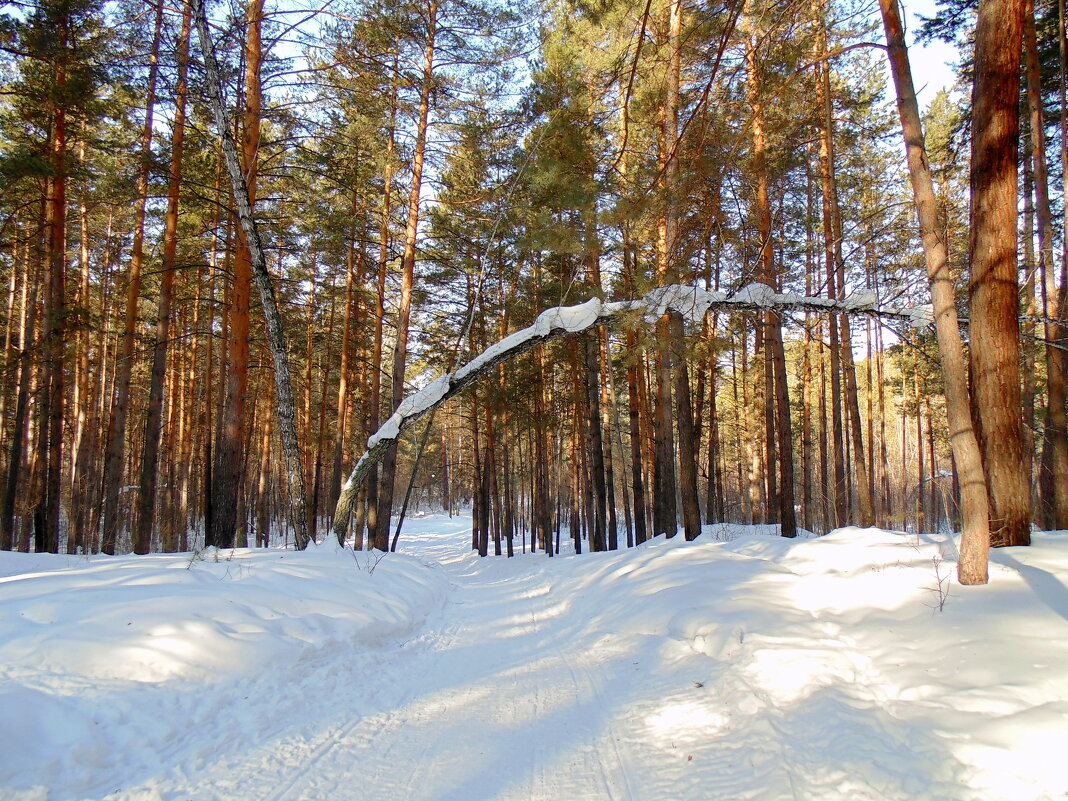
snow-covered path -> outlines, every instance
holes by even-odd
[[[431,617],[420,634],[376,662],[338,651],[309,667],[295,693],[326,711],[317,731],[270,739],[200,768],[195,775],[151,784],[162,798],[254,798],[266,801],[299,801],[303,799],[358,799],[362,801],[472,801],[476,799],[614,799],[624,801],[640,797],[631,788],[632,767],[624,757],[620,736],[608,712],[613,702],[606,688],[611,675],[600,668],[612,658],[611,652],[583,653],[576,649],[573,623],[566,615],[568,605],[553,599],[546,556],[510,560],[479,560],[465,551],[466,532],[455,530],[443,540],[423,537],[411,550],[441,569],[453,587],[442,609]],[[310,692],[326,692],[325,704],[307,698]]]
[[[1068,536],[1040,535],[1034,547],[996,554],[991,589],[977,592],[952,585],[939,611],[939,577],[950,574],[952,543],[856,529],[805,542],[715,529],[695,543],[655,541],[632,551],[549,559],[542,554],[483,560],[469,552],[469,520],[437,517],[413,521],[401,551],[374,567],[329,543],[305,553],[238,551],[217,562],[180,556],[81,559],[11,554],[0,559],[0,739],[0,798],[21,801],[535,801],[790,801],[1062,801],[1068,794]]]

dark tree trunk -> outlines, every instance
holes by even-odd
[[[603,437],[601,428],[599,365],[599,345],[596,337],[586,336],[583,341],[584,359],[585,392],[587,407],[586,421],[588,445],[587,450],[593,506],[591,540],[591,551],[607,551],[606,492]]]
[[[980,0],[975,35],[975,74],[972,98],[971,198],[969,251],[971,267],[970,306],[972,408],[983,456],[989,494],[992,545],[1027,545],[1030,541],[1031,499],[1022,428],[1017,259],[1017,169],[1019,131],[1020,62],[1025,0]]]

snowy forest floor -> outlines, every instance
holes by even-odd
[[[968,589],[955,584],[953,539],[847,528],[818,539],[787,541],[741,526],[709,528],[697,542],[655,540],[639,548],[605,554],[480,559],[469,551],[470,519],[433,516],[410,521],[400,553],[375,562],[328,542],[301,554],[277,549],[139,557],[79,557],[0,553],[0,797],[11,801],[129,799],[258,801],[709,800],[916,801],[1068,799],[1068,533],[1035,535],[1035,546],[994,552],[989,587]]]

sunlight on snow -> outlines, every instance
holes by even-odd
[[[746,679],[776,706],[783,706],[800,702],[821,688],[834,685],[850,685],[863,677],[863,671],[849,659],[849,651],[822,650],[798,647],[794,644],[784,644],[780,647],[769,647],[756,650],[746,668]]]
[[[984,765],[984,771],[970,777],[969,785],[985,797],[1015,799],[1046,798],[1041,793],[1042,788],[1063,785],[1066,777],[1064,755],[1068,747],[1068,730],[1065,726],[1066,704],[1054,702],[1049,705],[1028,710],[1016,715],[1009,715],[990,723],[973,739],[960,741],[953,750],[965,764]]]
[[[785,590],[791,604],[794,608],[815,613],[825,612],[840,613],[858,609],[896,611],[920,601],[925,601],[937,582],[933,566],[927,563],[913,564],[863,564],[844,570],[815,561],[813,572],[806,575],[784,578]],[[950,572],[949,567],[941,566],[941,573],[948,578]]]
[[[646,724],[652,737],[651,743],[675,744],[701,741],[726,730],[730,722],[729,717],[721,711],[713,710],[702,704],[693,701],[670,704],[661,708],[646,719]]]

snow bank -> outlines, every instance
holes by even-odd
[[[1068,536],[1064,534],[1036,534],[1033,547],[993,551],[989,588],[961,588],[955,581],[956,543],[871,529],[844,528],[825,537],[790,541],[772,536],[741,535],[711,528],[693,544],[659,538],[631,554],[570,558],[575,567],[556,591],[571,600],[565,614],[579,621],[585,635],[626,662],[649,668],[646,679],[671,691],[635,690],[617,715],[641,721],[650,743],[669,741],[705,769],[688,766],[661,790],[676,798],[849,799],[1052,801],[1068,794],[1068,591]],[[724,753],[736,754],[738,764],[724,764]]]
[[[384,649],[413,634],[444,599],[448,584],[436,573],[410,558],[394,557],[375,565],[368,555],[341,548],[331,539],[304,552],[242,549],[192,554],[85,558],[0,552],[0,675],[0,786],[31,798],[54,782],[86,794],[115,759],[130,761],[136,773],[139,755],[150,761],[192,722],[234,713],[218,706],[220,697],[238,701],[252,692],[281,693],[288,682],[299,683],[304,665],[342,647],[356,653]],[[214,724],[204,730],[204,739],[252,736],[237,718],[231,732]]]

